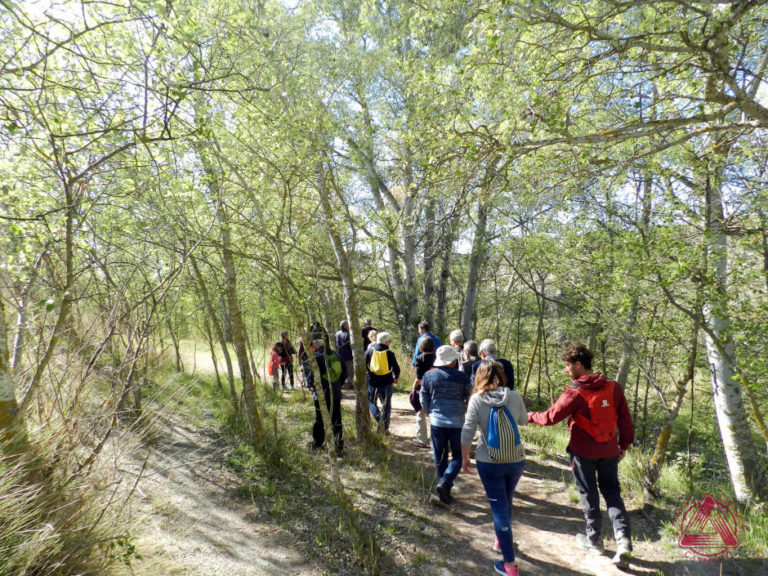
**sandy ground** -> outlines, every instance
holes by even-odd
[[[138,503],[134,511],[143,521],[143,530],[136,544],[146,559],[137,563],[137,574],[174,574],[196,576],[238,576],[290,574],[312,576],[329,573],[302,556],[303,544],[294,541],[291,534],[269,522],[269,517],[254,505],[232,494],[239,480],[223,467],[226,447],[219,441],[215,429],[195,430],[171,419],[161,423],[162,435],[151,447],[137,485]],[[768,574],[768,564],[763,560],[710,566],[686,559],[678,548],[659,539],[657,523],[630,505],[635,555],[629,570],[619,571],[610,562],[615,543],[606,537],[606,555],[598,556],[583,551],[574,546],[574,535],[583,529],[583,517],[578,504],[572,501],[572,479],[565,457],[540,461],[532,450],[516,494],[513,529],[521,575],[595,576],[664,574],[672,576],[732,574]],[[414,503],[416,509],[445,540],[420,550],[416,545],[399,556],[421,553],[424,563],[407,571],[411,574],[458,575],[493,574],[492,562],[501,558],[491,548],[494,538],[490,510],[479,478],[474,470],[470,475],[461,473],[453,490],[455,501],[449,508],[431,506],[427,501]],[[434,473],[431,450],[418,448],[410,444],[417,425],[405,394],[395,394],[389,440],[391,449],[417,461],[429,475]],[[344,404],[354,411],[354,393],[350,390],[344,390]],[[604,518],[604,534],[608,534],[609,522]],[[139,461],[134,467],[136,473],[143,464]],[[195,368],[205,369],[203,359]],[[345,421],[345,428],[351,429],[353,423]]]
[[[164,424],[164,432],[150,451],[137,485],[137,505],[135,510],[143,529],[136,546],[145,558],[136,567],[141,574],[207,576],[223,576],[320,575],[323,571],[303,558],[291,535],[278,527],[263,521],[266,516],[246,500],[233,495],[239,479],[223,467],[225,448],[213,431],[194,430],[168,419]]]

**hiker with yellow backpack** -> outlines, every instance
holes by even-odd
[[[367,376],[369,407],[374,418],[385,434],[389,435],[389,430],[391,411],[391,400],[394,388],[397,385],[400,373],[400,368],[394,353],[389,348],[391,341],[390,333],[380,331],[377,335],[377,343],[366,351],[365,358]],[[382,405],[381,410],[378,405],[379,401]]]

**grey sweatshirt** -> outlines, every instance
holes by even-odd
[[[493,390],[484,394],[476,393],[471,396],[465,416],[461,439],[463,445],[471,445],[478,425],[481,430],[481,436],[478,441],[475,455],[476,461],[485,462],[492,462],[488,454],[486,443],[488,432],[488,423],[490,415],[491,407],[505,405],[516,422],[518,428],[526,424],[527,420],[527,412],[521,396],[517,392],[505,387]]]

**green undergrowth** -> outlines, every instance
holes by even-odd
[[[434,539],[440,530],[415,502],[425,502],[433,481],[434,469],[388,448],[387,440],[377,435],[365,446],[355,439],[354,412],[343,408],[345,455],[337,463],[345,489],[341,494],[334,490],[330,477],[329,455],[324,451],[314,451],[308,448],[315,416],[311,394],[297,386],[291,393],[274,392],[268,384],[258,386],[259,405],[265,432],[264,440],[256,448],[249,443],[246,421],[234,413],[227,390],[219,390],[214,376],[168,373],[169,388],[182,391],[172,393],[176,410],[196,426],[216,426],[231,446],[225,465],[242,479],[236,494],[254,508],[256,514],[279,526],[294,536],[307,555],[323,565],[329,574],[417,574],[426,560],[424,554],[411,554],[414,544],[426,545]]]
[[[619,468],[623,494],[630,510],[642,510],[642,517],[651,517],[657,525],[657,530],[668,548],[676,547],[680,536],[679,514],[684,504],[697,501],[708,494],[725,503],[733,510],[743,528],[738,537],[740,545],[733,551],[736,558],[768,558],[768,506],[762,504],[746,507],[736,504],[724,462],[718,436],[706,431],[706,421],[694,421],[691,432],[695,449],[689,456],[686,446],[689,414],[677,420],[670,446],[671,450],[655,487],[655,497],[650,502],[645,493],[647,468],[653,451],[652,442],[634,447],[628,451]],[[546,460],[564,459],[569,438],[567,422],[548,427],[529,425],[521,428],[521,437],[532,449],[533,457]]]

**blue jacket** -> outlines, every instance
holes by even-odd
[[[439,338],[433,334],[427,332],[422,335],[417,339],[414,351],[412,362],[412,366],[416,366],[416,358],[422,353],[419,349],[419,345],[422,339],[428,337],[432,339],[434,343],[435,350],[441,346],[441,342]]]
[[[486,359],[495,361],[502,365],[505,376],[507,388],[514,389],[514,369],[512,365],[508,360],[489,355]],[[479,360],[472,365],[471,374],[471,381],[474,386],[474,380],[475,374],[482,360]]]
[[[423,409],[428,411],[431,426],[449,428],[459,428],[463,427],[466,402],[471,395],[472,391],[469,377],[457,369],[442,367],[434,367],[423,375],[420,398]]]
[[[350,331],[340,330],[335,334],[335,346],[337,355],[342,362],[347,361],[351,361],[353,358],[350,339],[351,338]]]

